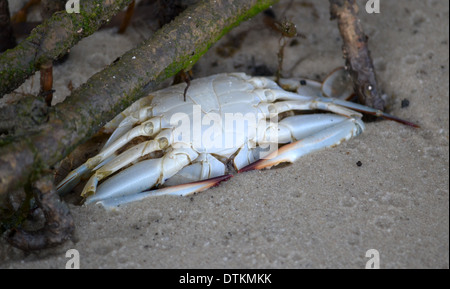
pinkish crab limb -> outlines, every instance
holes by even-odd
[[[339,145],[342,141],[347,140],[362,133],[364,126],[361,120],[347,118],[336,122],[335,124],[329,126],[299,140],[286,145],[262,159],[259,160],[239,170],[239,172],[243,172],[251,170],[269,168],[284,162],[295,162],[301,157],[305,155],[322,149]]]
[[[229,174],[227,175],[220,176],[213,178],[204,180],[190,183],[181,184],[154,190],[150,190],[135,194],[122,196],[114,198],[109,198],[96,202],[101,205],[107,209],[114,209],[127,204],[133,202],[141,201],[147,198],[151,197],[167,195],[172,196],[187,196],[191,195],[195,193],[201,192],[215,186],[222,182],[228,180],[233,176]]]

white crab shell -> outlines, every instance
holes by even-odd
[[[231,162],[236,170],[261,169],[283,162],[293,162],[303,155],[321,149],[337,145],[341,142],[359,134],[364,130],[361,114],[352,109],[379,114],[375,110],[339,99],[327,97],[333,93],[333,82],[342,78],[342,71],[337,70],[328,79],[326,85],[310,80],[283,80],[282,85],[290,91],[285,90],[269,78],[249,76],[243,73],[226,73],[193,80],[187,90],[185,102],[184,95],[186,84],[179,84],[152,93],[136,102],[107,124],[104,128],[114,131],[101,152],[73,171],[58,185],[58,191],[62,193],[71,189],[85,176],[91,176],[82,193],[87,198],[86,203],[100,202],[108,206],[116,206],[151,195],[169,194],[184,195],[203,190],[227,178],[227,163]],[[118,154],[118,150],[138,136],[145,137],[144,141]],[[350,91],[339,86],[341,97],[347,98]],[[150,190],[166,183],[172,185],[187,183],[183,185]],[[161,152],[162,157],[152,158],[156,151]],[[278,144],[290,143],[279,150]]]

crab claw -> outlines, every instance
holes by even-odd
[[[239,170],[238,173],[252,170],[268,168],[284,162],[294,162],[302,156],[321,149],[338,145],[344,140],[347,140],[354,136],[358,135],[364,130],[364,125],[361,120],[349,118],[336,125],[328,127],[322,130],[300,140],[291,143],[282,147],[278,150],[259,160]]]
[[[180,196],[187,196],[197,192],[200,192],[210,188],[216,186],[221,182],[226,181],[232,177],[232,175],[226,175],[222,176],[216,177],[205,180],[184,184],[162,188],[160,189],[145,191],[137,194],[127,195],[115,198],[114,197],[101,200],[97,203],[102,205],[107,209],[113,209],[117,208],[122,205],[132,202],[139,201],[148,197],[165,195]]]

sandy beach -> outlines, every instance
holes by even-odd
[[[26,254],[8,244],[4,239],[0,238],[0,268],[65,268],[67,249],[79,250],[81,268],[364,268],[368,259],[365,252],[374,248],[380,253],[380,268],[449,268],[449,2],[434,0],[389,1],[381,0],[380,14],[367,14],[364,9],[366,1],[359,0],[360,18],[367,35],[380,86],[389,97],[389,113],[421,125],[417,129],[389,121],[368,122],[363,134],[336,147],[308,155],[296,163],[276,169],[237,174],[227,182],[192,197],[156,197],[122,207],[119,211],[109,212],[98,206],[78,206],[68,201],[76,226],[73,238],[59,247]],[[341,48],[342,44],[336,21],[330,21],[329,1],[295,2],[286,10],[290,1],[281,0],[273,9],[277,18],[291,20],[305,37],[285,47],[284,77],[302,77],[321,80],[335,68],[344,65]],[[242,71],[252,74],[258,65],[274,73],[277,67],[278,34],[264,25],[263,15],[258,15],[230,32],[208,51],[194,68],[194,78],[222,72]],[[84,40],[72,49],[68,60],[55,68],[55,103],[71,93],[67,87],[69,80],[76,87],[149,35],[151,31],[134,22],[125,35],[117,35],[116,29],[105,29]],[[223,57],[220,49],[239,39],[239,45],[231,57]],[[18,89],[28,93],[38,90],[39,76]],[[401,108],[404,99],[409,100],[409,106]]]

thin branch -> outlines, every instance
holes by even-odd
[[[49,107],[51,105],[53,97],[53,60],[48,60],[40,65],[39,70],[40,68],[40,93],[39,91],[40,96],[44,97],[45,101]],[[64,10],[66,1],[64,0],[42,0],[41,7],[41,16],[44,20],[49,18],[58,11]]]
[[[16,42],[15,38],[13,34],[13,30],[11,25],[9,9],[8,2],[7,0],[0,0],[0,53],[15,46]]]
[[[44,98],[47,105],[47,106],[51,106],[52,101],[53,97],[53,65],[52,61],[48,61],[47,63],[43,63],[40,67],[40,90],[39,95],[43,97]]]
[[[344,56],[346,60],[346,67],[350,74],[353,80],[355,93],[357,94],[360,103],[364,104],[383,111],[385,107],[384,101],[381,97],[377,82],[375,71],[368,47],[368,38],[364,33],[361,23],[357,16],[358,11],[358,7],[355,0],[330,0],[331,19],[337,18],[339,30],[344,43],[342,48]]]
[[[12,91],[22,84],[26,79],[39,69],[41,64],[57,59],[67,53],[68,50],[83,38],[90,35],[96,31],[114,15],[126,7],[133,0],[94,0],[92,1],[82,1],[79,14],[75,13],[70,14],[65,11],[57,12],[47,21],[35,28],[29,37],[13,49],[0,54],[0,97]]]
[[[19,11],[12,15],[11,19],[13,23],[25,23],[27,20],[28,15],[28,11],[32,6],[40,4],[41,0],[28,0]]]
[[[247,19],[266,9],[277,2],[276,0],[209,0],[190,7],[173,21],[165,26],[138,47],[126,53],[116,62],[109,67],[91,77],[88,82],[72,92],[71,96],[62,103],[50,108],[49,121],[41,126],[38,133],[24,137],[12,143],[0,145],[0,197],[18,185],[25,182],[31,174],[48,169],[70,153],[74,148],[85,141],[99,130],[103,125],[149,90],[155,89],[159,83],[175,74],[182,69],[191,67],[208,49],[212,45],[232,28]]]
[[[135,5],[135,1],[133,0],[129,5],[126,12],[121,24],[118,31],[119,34],[124,34],[131,21],[131,19],[134,13]]]

